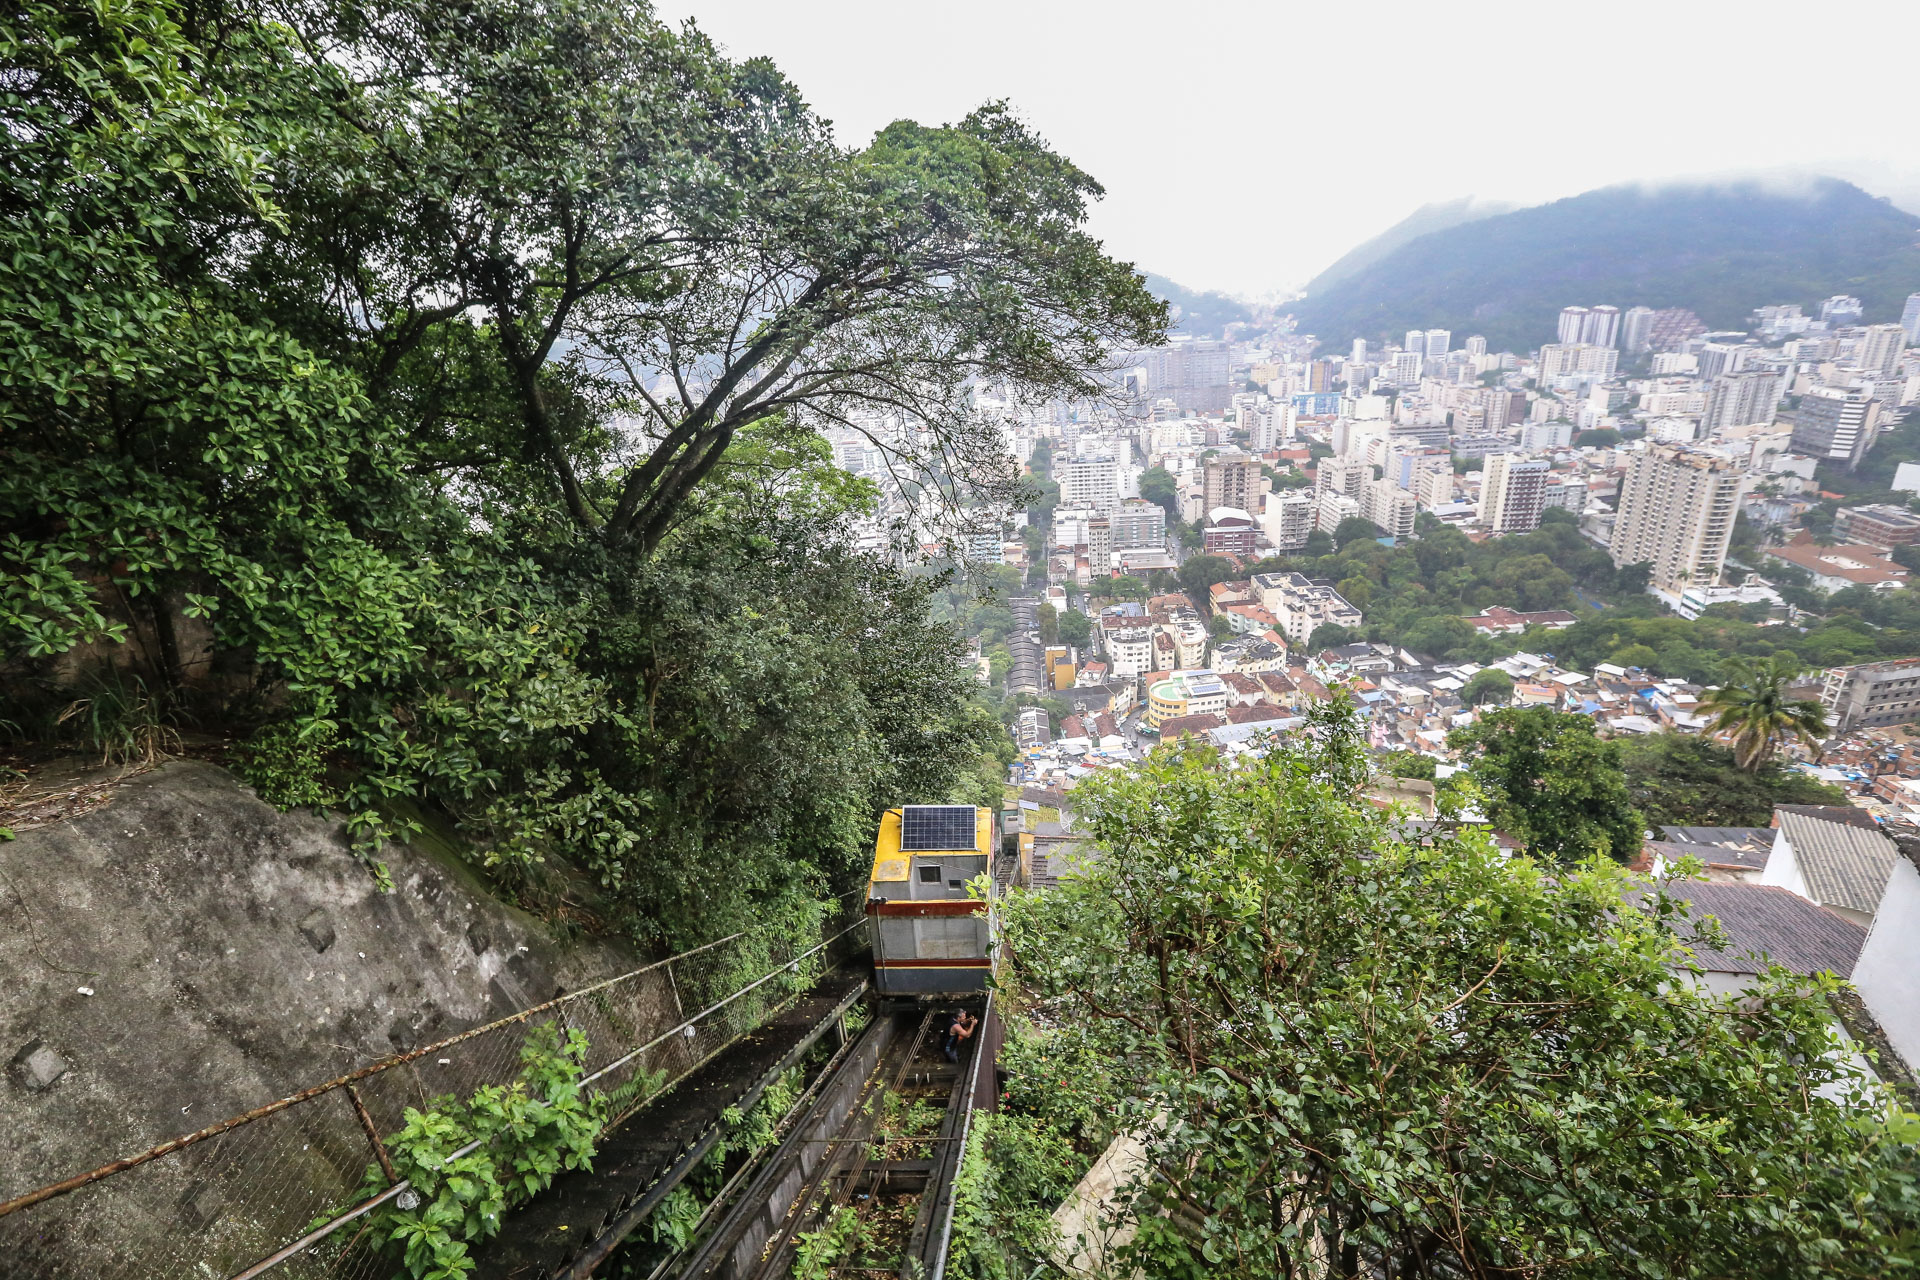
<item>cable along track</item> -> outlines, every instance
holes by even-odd
[[[940,1046],[952,1004],[933,1010],[877,1014],[827,1077],[743,1192],[725,1206],[713,1231],[667,1274],[679,1280],[787,1280],[804,1252],[816,1273],[839,1277],[896,1275],[911,1280],[939,1280],[952,1223],[953,1190],[969,1125],[978,1063],[971,1046],[957,1065],[946,1061]]]

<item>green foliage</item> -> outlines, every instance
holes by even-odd
[[[1475,725],[1452,731],[1447,743],[1465,759],[1470,777],[1485,794],[1487,816],[1496,828],[1521,840],[1528,851],[1547,860],[1569,864],[1602,855],[1623,863],[1639,856],[1645,824],[1631,804],[1616,742],[1600,738],[1592,719],[1543,707],[1500,709],[1483,716]]]
[[[1486,668],[1474,674],[1461,689],[1460,695],[1463,702],[1471,706],[1480,706],[1490,702],[1503,704],[1511,700],[1515,686],[1513,679],[1507,672],[1498,668]]]
[[[836,1267],[857,1262],[873,1242],[871,1234],[853,1206],[843,1205],[836,1208],[818,1229],[798,1235],[791,1280],[829,1280]]]
[[[1896,1274],[1912,1263],[1920,1218],[1911,1122],[1843,1053],[1826,1000],[1838,984],[1773,970],[1754,979],[1747,999],[1721,997],[1686,980],[1693,953],[1725,942],[1656,885],[1629,899],[1627,874],[1604,859],[1557,868],[1499,853],[1479,830],[1445,828],[1412,836],[1365,800],[1364,733],[1349,709],[1334,708],[1261,759],[1223,768],[1213,750],[1157,751],[1139,768],[1086,780],[1077,809],[1103,857],[1083,875],[1043,894],[1012,893],[1001,905],[1009,958],[1036,1014],[1083,1037],[1102,1068],[1089,1079],[1111,1123],[1144,1142],[1153,1176],[1126,1186],[1121,1208],[1138,1229],[1116,1272],[1164,1276],[1547,1275],[1578,1278]]]
[[[1396,750],[1385,753],[1380,762],[1382,771],[1393,777],[1417,779],[1431,781],[1435,779],[1438,762],[1432,757],[1405,750]]]
[[[1721,682],[1702,696],[1698,708],[1709,715],[1708,732],[1731,734],[1735,759],[1742,769],[1756,770],[1767,762],[1780,739],[1792,737],[1812,748],[1828,733],[1825,708],[1819,701],[1788,698],[1787,690],[1801,669],[1799,662],[1775,654],[1763,659],[1730,658],[1720,669]]]
[[[1217,291],[1194,291],[1165,277],[1150,274],[1145,277],[1148,290],[1168,303],[1175,330],[1201,338],[1226,337],[1229,326],[1251,324],[1255,317],[1247,304]],[[1249,390],[1265,390],[1250,386]]]
[[[1309,650],[1316,653],[1331,648],[1337,648],[1363,640],[1365,636],[1363,632],[1335,624],[1325,623],[1316,627],[1309,637],[1308,646]]]
[[[0,654],[9,714],[79,701],[70,672],[112,664],[139,677],[163,716],[249,738],[243,767],[276,802],[338,804],[363,854],[397,833],[384,816],[415,801],[447,814],[530,906],[553,903],[553,858],[587,869],[617,921],[650,945],[696,941],[855,877],[880,808],[972,789],[994,723],[980,712],[950,628],[928,620],[932,584],[852,548],[851,523],[873,510],[874,486],[835,467],[819,431],[859,404],[906,393],[929,432],[888,459],[934,508],[1015,492],[999,436],[968,411],[968,388],[982,375],[1044,394],[1088,392],[1111,347],[1158,341],[1166,311],[1082,229],[1096,184],[995,105],[942,129],[898,121],[863,149],[843,148],[770,64],[731,61],[703,37],[622,0],[485,0],[471,11],[415,0],[263,11],[128,0],[102,7],[28,3],[0,31],[0,432]]]
[[[1196,605],[1203,605],[1208,597],[1208,589],[1215,584],[1232,580],[1237,572],[1232,561],[1220,556],[1208,555],[1191,556],[1180,565],[1176,576],[1181,588]]]
[[[1179,492],[1174,477],[1164,467],[1154,466],[1142,473],[1139,484],[1141,497],[1163,507],[1170,522],[1180,520]]]
[[[1070,608],[1060,614],[1056,624],[1059,638],[1061,642],[1072,646],[1083,647],[1089,643],[1092,631],[1092,623],[1089,617],[1078,610]]]
[[[285,721],[269,724],[253,736],[237,753],[236,771],[264,800],[283,810],[301,807],[323,810],[339,801],[339,794],[326,782],[327,754],[338,745],[337,729],[328,721],[314,720],[303,725]]]
[[[51,736],[70,741],[86,752],[98,752],[102,764],[150,764],[181,745],[166,694],[154,694],[142,678],[111,668],[85,678],[78,697],[52,712]]]
[[[456,1280],[476,1268],[469,1248],[498,1233],[501,1215],[545,1189],[560,1170],[588,1168],[605,1118],[603,1101],[581,1095],[579,1083],[588,1042],[578,1030],[562,1035],[553,1023],[533,1028],[522,1050],[522,1072],[510,1086],[484,1086],[463,1102],[447,1096],[434,1100],[425,1111],[407,1108],[404,1129],[386,1140],[396,1174],[409,1182],[417,1202],[409,1209],[392,1200],[368,1214],[368,1244],[396,1256],[411,1280]],[[371,1199],[389,1186],[381,1168],[371,1164],[356,1199]],[[476,1141],[481,1144],[469,1154],[449,1159],[458,1150]]]
[[[1350,516],[1342,519],[1332,532],[1332,536],[1336,549],[1343,550],[1357,542],[1376,541],[1382,533],[1372,522],[1357,516]]]
[[[1631,802],[1650,825],[1769,826],[1774,806],[1784,804],[1847,805],[1844,792],[1768,761],[1751,771],[1738,768],[1732,750],[1708,738],[1690,734],[1662,733],[1620,739],[1620,758]]]

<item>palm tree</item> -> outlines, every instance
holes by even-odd
[[[1714,715],[1707,729],[1715,733],[1730,733],[1736,761],[1745,771],[1754,772],[1767,762],[1778,743],[1792,736],[1814,749],[1828,731],[1825,708],[1817,701],[1788,699],[1787,689],[1800,670],[1798,664],[1775,655],[1757,661],[1735,656],[1722,665],[1720,686],[1708,690],[1700,699],[1700,710]]]

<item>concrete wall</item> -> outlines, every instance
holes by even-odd
[[[0,844],[0,1063],[0,1199],[147,1148],[379,1058],[499,1017],[633,965],[633,956],[609,944],[563,949],[531,917],[503,905],[454,862],[401,846],[384,852],[397,889],[384,895],[346,847],[338,821],[274,811],[223,769],[180,760],[123,784],[104,807]]]
[[[1862,999],[1892,1045],[1909,1066],[1920,1062],[1920,873],[1904,853],[1897,858],[1851,978]]]
[[[1795,855],[1784,830],[1776,829],[1774,843],[1766,863],[1758,878],[1758,883],[1785,888],[1799,896],[1812,900]]]

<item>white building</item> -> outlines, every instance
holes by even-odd
[[[1653,586],[1678,593],[1688,585],[1717,583],[1724,562],[1745,478],[1737,463],[1721,454],[1661,443],[1630,454],[1621,486],[1617,512],[1608,547],[1616,566],[1650,562]]]
[[[1260,526],[1266,539],[1276,550],[1284,553],[1297,551],[1305,547],[1308,536],[1315,528],[1316,500],[1309,490],[1295,489],[1267,493]]]
[[[1479,519],[1491,531],[1496,533],[1525,532],[1538,528],[1544,506],[1545,492],[1550,466],[1547,461],[1515,454],[1494,454],[1486,457],[1478,511]]]
[[[1113,457],[1057,458],[1052,465],[1051,476],[1060,489],[1060,504],[1065,505],[1085,505],[1101,513],[1112,512],[1118,505],[1121,497],[1119,464]]]

